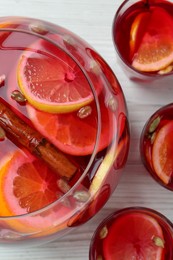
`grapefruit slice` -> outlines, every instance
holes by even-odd
[[[173,62],[173,18],[163,9],[159,7],[151,9],[150,20],[146,28],[146,32],[145,32],[138,49],[133,58],[132,65],[136,70],[147,72],[158,71],[165,68]]]
[[[171,121],[168,123],[159,130],[155,138],[152,151],[152,161],[155,173],[156,173],[158,177],[162,180],[164,184],[168,184],[169,183],[173,173],[173,162],[172,158],[173,152],[173,121]]]
[[[162,241],[161,245],[165,244],[164,243],[164,238],[162,229],[158,222],[152,217],[144,213],[134,212],[132,213],[124,214],[115,219],[114,223],[110,227],[107,235],[103,242],[103,249],[104,255],[106,260],[110,260],[114,259],[115,260],[140,259],[161,260],[163,259],[164,249],[162,246],[158,246],[155,241]]]
[[[28,104],[27,107],[29,117],[36,128],[40,133],[48,139],[56,146],[62,151],[68,154],[75,155],[87,155],[92,154],[96,140],[97,130],[97,112],[94,102],[89,107],[91,114],[84,118],[80,118],[76,112],[72,113],[64,114],[52,114],[37,110]],[[101,135],[98,149],[101,150],[108,146],[112,140],[115,133],[114,129],[116,122],[113,122],[114,119],[112,119],[111,114],[104,104],[101,107],[101,118],[102,124]]]
[[[55,51],[55,45],[49,43],[45,44],[46,43],[42,40],[31,46],[28,50],[23,53],[19,60],[17,70],[17,75],[19,87],[22,92],[30,104],[31,104],[36,108],[43,111],[54,113],[65,113],[77,110],[83,106],[90,103],[93,99],[93,95],[88,82],[84,74],[77,64],[63,51],[57,47]],[[50,44],[52,47],[52,54],[50,51]]]

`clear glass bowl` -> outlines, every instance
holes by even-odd
[[[110,68],[100,55],[87,43],[77,36],[62,27],[47,22],[34,19],[19,17],[2,17],[0,21],[0,37],[1,45],[0,54],[3,67],[0,71],[1,84],[0,91],[0,114],[4,108],[5,117],[9,119],[4,121],[0,115],[0,123],[1,140],[0,144],[1,166],[1,190],[0,199],[1,203],[0,218],[0,244],[4,246],[33,245],[44,243],[58,238],[64,235],[75,227],[84,223],[94,216],[103,206],[116,188],[123,168],[126,162],[129,148],[129,128],[126,105],[123,93],[116,77]],[[43,164],[48,173],[48,177],[54,176],[49,188],[49,181],[44,175]],[[58,111],[50,111],[50,108],[59,106]],[[37,180],[40,186],[32,186]],[[41,137],[41,142],[37,140]],[[58,170],[58,175],[54,174]]]

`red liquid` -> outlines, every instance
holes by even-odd
[[[168,67],[173,64],[171,62],[165,66],[167,68],[152,70],[144,71],[141,66],[140,70],[136,67],[133,66],[134,60],[138,54],[142,42],[145,37],[145,42],[147,45],[147,38],[150,45],[150,39],[153,43],[155,41],[153,49],[153,53],[150,52],[152,47],[149,47],[149,50],[145,49],[145,53],[141,54],[148,60],[151,60],[151,56],[156,56],[163,51],[161,51],[162,46],[158,44],[163,41],[173,42],[173,33],[172,29],[173,17],[173,4],[169,1],[156,0],[146,1],[136,1],[136,3],[132,4],[128,1],[122,4],[117,13],[114,20],[113,29],[113,37],[116,49],[122,61],[129,67],[133,69],[133,78],[137,77],[143,80],[142,75],[137,75],[134,71],[151,76],[157,76],[166,75],[172,72],[172,67]],[[165,34],[170,36],[169,40],[165,38],[164,34],[165,28],[170,28],[169,33]],[[158,50],[156,49],[160,50],[154,54],[154,50]],[[160,21],[167,21],[165,24]],[[150,36],[154,38],[149,38]],[[159,56],[158,60],[161,58]],[[158,11],[158,15],[156,14]],[[147,35],[148,32],[149,37]]]
[[[12,96],[13,91],[21,91],[19,86],[20,82],[18,75],[19,61],[24,52],[35,57],[42,55],[66,64],[67,67],[74,63],[79,72],[81,65],[84,69],[92,82],[93,86],[98,90],[98,103],[101,113],[101,137],[98,143],[98,149],[91,165],[86,174],[64,201],[58,203],[46,210],[40,213],[34,211],[41,208],[37,202],[37,196],[34,200],[34,207],[28,207],[28,199],[21,199],[21,194],[30,188],[26,186],[20,185],[21,178],[16,178],[12,181],[10,193],[13,197],[15,202],[8,209],[8,203],[2,198],[3,207],[0,215],[3,216],[23,215],[22,219],[16,222],[10,219],[6,221],[2,220],[2,225],[15,231],[25,233],[26,237],[32,232],[42,232],[40,236],[53,235],[60,230],[83,223],[92,217],[106,202],[117,185],[120,173],[119,170],[123,168],[127,158],[129,142],[129,128],[126,113],[126,107],[123,94],[120,86],[115,76],[103,59],[83,41],[62,28],[48,23],[41,23],[35,20],[29,19],[20,19],[16,18],[13,23],[0,31],[0,59],[1,57],[0,76],[5,74],[5,81],[1,84],[0,91],[0,95],[4,102],[7,102],[9,106],[26,124],[30,125],[61,150],[73,162],[77,165],[77,173],[69,180],[67,188],[62,182],[60,186],[54,185],[54,193],[51,197],[51,201],[45,202],[41,206],[46,206],[55,201],[73,187],[82,175],[87,166],[90,161],[94,146],[87,148],[88,154],[85,150],[85,145],[82,146],[82,142],[91,139],[96,141],[98,115],[97,114],[97,107],[94,100],[88,104],[89,108],[89,114],[84,116],[79,113],[79,109],[73,112],[69,112],[65,114],[47,114],[44,112],[40,112],[28,102],[18,102]],[[3,169],[4,159],[10,153],[23,150],[22,146],[7,134],[5,138],[0,141],[0,152],[2,167]],[[68,150],[61,140],[66,137],[66,130],[70,129],[74,135],[79,137],[79,146],[77,151],[69,145]],[[73,59],[68,66],[69,55],[62,50],[61,47],[72,54],[74,58],[78,60],[79,64],[77,67]],[[38,163],[39,174],[38,178],[43,178],[44,167],[48,167],[43,163]],[[68,84],[74,80],[71,74],[65,73],[63,80]],[[58,124],[58,136],[62,136],[58,144],[53,132]],[[40,128],[40,121],[44,114],[44,125],[46,120],[49,122],[46,128]],[[99,171],[102,177],[100,181],[95,181],[95,176]],[[108,171],[106,172],[100,169],[103,160]],[[27,152],[25,154],[27,163],[33,155]],[[62,181],[60,177],[54,176],[54,183]],[[47,185],[42,182],[42,189],[48,189]],[[27,168],[25,167],[25,174],[32,175]],[[33,213],[35,218],[22,214]],[[37,115],[39,119],[36,123],[33,116]],[[40,41],[39,37],[43,37],[41,45],[36,43]],[[39,162],[39,158],[34,156],[35,160]],[[31,73],[33,78],[34,74],[31,67]],[[43,75],[38,73],[37,78]],[[82,191],[82,196],[86,196],[81,198],[81,189]],[[39,24],[35,30],[35,25]],[[37,79],[35,85],[37,89]],[[30,192],[32,198],[32,188]],[[55,44],[60,45],[57,48]],[[105,160],[106,156],[110,158]],[[8,20],[4,22],[7,24]]]
[[[172,223],[162,215],[156,211],[145,208],[126,208],[128,209],[123,209],[116,212],[112,214],[101,223],[98,227],[92,239],[90,249],[90,260],[96,260],[100,259],[105,260],[114,259],[116,260],[121,259],[119,254],[122,249],[124,254],[120,255],[122,260],[131,259],[150,259],[155,260],[153,259],[171,260],[173,256],[173,248],[172,243],[173,239],[172,230]],[[157,258],[147,255],[148,258],[145,257],[145,250],[150,252],[149,245],[146,249],[145,232],[141,233],[137,231],[137,229],[142,230],[142,226],[144,223],[141,218],[141,226],[138,227],[131,223],[134,228],[130,235],[128,230],[121,230],[125,237],[123,243],[127,243],[125,241],[128,243],[118,247],[118,251],[114,251],[117,249],[116,245],[119,244],[119,239],[121,239],[121,233],[119,237],[114,231],[114,237],[111,236],[110,233],[113,232],[116,223],[122,223],[121,221],[128,218],[132,213],[135,218],[136,214],[142,214],[145,218],[152,217],[160,227],[162,229],[164,242],[164,248],[162,252],[162,257]],[[132,250],[134,251],[134,255],[129,254]],[[118,224],[115,229],[118,230]],[[136,236],[137,235],[138,239],[136,242]],[[137,224],[140,225],[140,223]]]
[[[160,109],[153,114],[146,124],[143,130],[141,137],[141,154],[143,162],[145,166],[155,180],[162,185],[168,189],[173,190],[173,186],[172,169],[171,164],[172,158],[172,154],[169,153],[169,149],[173,142],[173,138],[171,138],[171,131],[166,131],[171,125],[173,118],[173,105],[171,104],[166,106],[165,106]],[[154,146],[159,149],[159,145],[162,152],[158,157],[158,161],[154,154],[158,151],[152,150]],[[165,134],[163,142],[159,141],[162,134],[166,133]],[[165,173],[168,175],[168,179],[165,180],[164,177]],[[167,138],[168,134],[170,136],[169,141]],[[161,172],[160,167],[163,167]]]

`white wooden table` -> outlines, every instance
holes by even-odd
[[[112,68],[120,82],[126,98],[129,114],[129,119],[131,127],[131,145],[128,160],[118,187],[103,209],[90,221],[75,231],[63,238],[59,241],[55,241],[38,248],[22,249],[10,250],[6,248],[0,248],[0,259],[7,260],[62,260],[88,260],[89,245],[92,235],[98,224],[105,217],[116,209],[132,206],[143,206],[152,208],[159,211],[164,214],[173,221],[173,193],[159,186],[149,175],[141,163],[139,151],[139,138],[143,127],[146,121],[151,114],[163,105],[170,103],[173,98],[173,86],[164,86],[160,88],[156,86],[143,86],[135,84],[128,79],[117,65],[111,34],[112,21],[115,13],[122,0],[28,0],[0,0],[0,16],[7,16],[11,15],[20,16],[28,16],[43,19],[60,25],[70,30],[79,35],[87,41],[99,52]]]

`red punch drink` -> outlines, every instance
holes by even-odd
[[[169,189],[173,191],[173,160],[172,156],[173,152],[173,103],[163,107],[154,113],[147,122],[143,130],[141,137],[141,153],[142,159],[146,168],[158,183]]]
[[[28,243],[33,244],[45,242],[62,236],[74,227],[87,221],[101,209],[117,186],[121,170],[125,164],[127,158],[129,143],[129,130],[126,105],[122,90],[113,72],[99,54],[92,49],[85,41],[63,28],[46,22],[30,19],[8,17],[0,19],[0,57],[1,61],[0,72],[0,243],[5,244],[16,245]]]
[[[173,5],[172,1],[158,0],[149,0],[133,1],[129,0],[123,2],[119,8],[115,16],[113,26],[113,38],[116,50],[130,77],[130,78],[142,80],[162,78],[173,73]]]
[[[135,207],[137,208],[127,208],[117,211],[104,220],[99,226],[96,231],[91,242],[90,251],[90,260],[124,260],[130,259],[138,260],[136,259],[144,260],[148,259],[153,260],[171,260],[173,257],[173,232],[172,223],[168,219],[158,212],[147,208]]]

